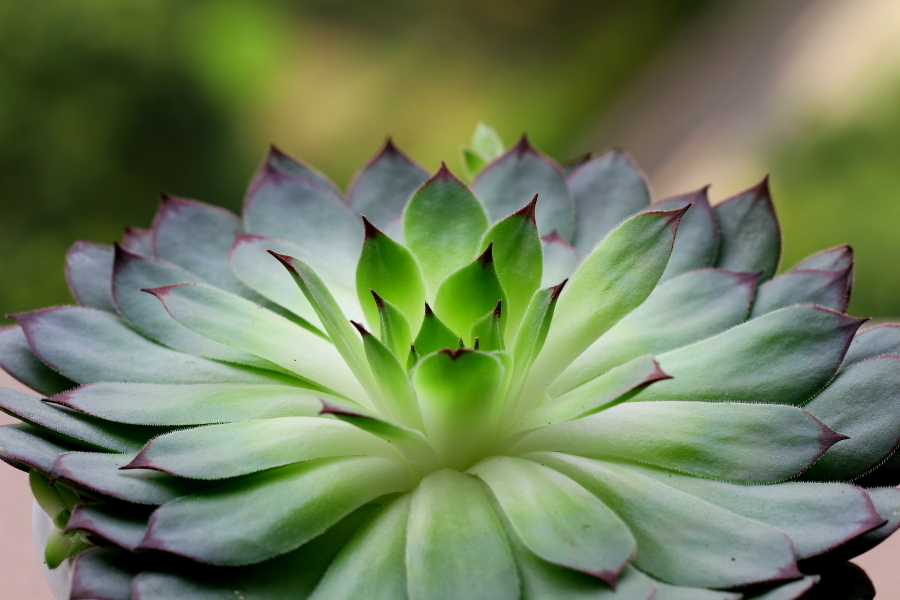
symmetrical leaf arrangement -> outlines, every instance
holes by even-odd
[[[619,150],[559,166],[523,140],[507,151],[489,128],[480,127],[463,159],[476,178],[469,187],[443,167],[431,177],[389,142],[359,173],[345,196],[324,176],[274,149],[250,184],[242,219],[214,206],[166,196],[150,231],[131,229],[115,248],[77,242],[68,253],[66,274],[77,304],[14,315],[19,325],[0,330],[0,366],[43,396],[0,390],[0,407],[23,421],[0,429],[0,458],[30,473],[33,492],[49,518],[46,560],[53,573],[71,573],[70,598],[104,600],[579,599],[666,600],[787,599],[820,595],[871,598],[870,582],[846,560],[874,546],[900,527],[900,491],[900,462],[889,458],[900,442],[900,327],[888,325],[857,333],[863,320],[845,315],[854,268],[849,247],[824,250],[778,276],[781,236],[765,182],[711,207],[704,189],[651,204],[643,177]]]

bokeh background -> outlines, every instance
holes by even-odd
[[[750,186],[768,172],[785,235],[784,269],[815,250],[849,242],[857,252],[856,291],[849,311],[858,316],[900,318],[900,2],[893,0],[315,0],[0,0],[0,315],[71,301],[62,275],[65,249],[78,238],[109,244],[129,225],[148,226],[162,191],[238,209],[248,179],[272,142],[319,167],[343,187],[388,134],[427,168],[436,169],[442,159],[459,171],[458,151],[480,119],[494,126],[509,143],[526,130],[536,145],[559,160],[615,145],[629,149],[648,174],[656,199],[709,184],[716,199]],[[27,536],[28,505],[23,480],[3,469],[0,477],[0,599],[41,600]],[[900,581],[876,567],[900,553],[885,547],[870,561],[883,598],[900,597]]]

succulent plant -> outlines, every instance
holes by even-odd
[[[444,166],[431,177],[389,141],[357,175],[345,196],[322,174],[273,148],[249,186],[242,218],[210,205],[165,195],[151,230],[130,229],[115,247],[78,242],[68,252],[66,276],[77,304],[14,315],[18,325],[0,330],[0,366],[41,396],[1,390],[0,407],[23,421],[0,429],[0,458],[30,473],[31,489],[44,512],[45,562],[71,599],[134,600],[528,599],[718,600],[872,596],[869,579],[846,560],[880,543],[900,526],[900,462],[889,457],[900,442],[900,327],[888,325],[857,333],[864,320],[845,315],[854,267],[849,247],[826,249],[777,276],[782,238],[765,181],[712,207],[705,188],[651,204],[646,181],[625,153],[615,150],[560,166],[523,139],[507,151],[491,129],[480,126],[462,158],[474,180],[467,186]]]

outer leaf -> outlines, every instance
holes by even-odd
[[[309,382],[355,399],[366,397],[364,392],[334,346],[320,337],[253,303],[209,286],[198,284],[184,284],[148,290],[159,298],[176,321],[192,331],[215,341],[256,354]]]
[[[81,531],[101,538],[130,551],[134,551],[145,535],[149,513],[144,507],[125,507],[117,505],[101,504],[82,504],[75,508],[65,530],[66,532]]]
[[[628,155],[620,150],[613,149],[583,163],[566,177],[573,197],[576,210],[574,246],[583,257],[590,253],[596,244],[625,219],[650,205],[650,197],[646,179]]]
[[[900,528],[900,490],[894,487],[878,487],[865,489],[879,515],[886,521],[881,527],[874,529],[819,557],[809,560],[803,563],[813,570],[821,572],[829,570],[836,564],[855,557],[873,548],[881,543]]]
[[[181,498],[155,511],[141,548],[161,550],[215,564],[234,566],[257,563],[298,547],[373,498],[408,488],[412,483],[407,471],[394,460],[372,457],[321,459],[277,468],[229,482],[209,493]]]
[[[34,425],[48,429],[83,444],[97,448],[125,452],[136,451],[151,437],[162,432],[158,429],[109,423],[88,415],[81,414],[70,409],[41,402],[40,398],[21,393],[7,388],[0,388],[0,410]]]
[[[721,231],[721,239],[716,267],[736,271],[755,272],[762,271],[761,280],[765,281],[771,278],[777,270],[781,254],[781,233],[769,190],[768,176],[757,185],[724,200],[715,206],[714,212]]]
[[[480,239],[488,227],[488,218],[482,205],[470,190],[446,168],[442,162],[441,169],[414,194],[405,209],[403,220],[405,244],[415,256],[422,270],[422,276],[432,299],[434,294],[444,279],[473,260],[476,256]]]
[[[542,453],[528,456],[569,476],[595,494],[628,524],[637,541],[637,551],[633,564],[654,577],[676,585],[700,587],[729,587],[763,581],[793,579],[802,576],[797,569],[790,540],[775,528],[737,515],[673,490],[654,480],[640,476],[608,463],[558,454]]]
[[[541,237],[543,256],[543,273],[540,287],[550,287],[570,277],[575,271],[579,263],[579,257],[573,248],[555,233],[552,233]]]
[[[863,321],[813,306],[795,306],[778,310],[707,339],[657,356],[664,371],[672,375],[673,379],[657,383],[641,393],[638,400],[686,399],[707,401],[758,402],[789,404],[802,404],[825,385],[834,374],[854,333]]]
[[[465,336],[467,344],[472,345],[471,329],[475,322],[483,316],[494,309],[499,301],[507,302],[507,297],[499,279],[493,257],[493,248],[490,244],[481,256],[446,279],[437,292],[435,304],[435,312],[451,329]],[[501,315],[501,328],[505,330],[507,319],[505,315]]]
[[[416,164],[404,153],[394,145],[392,139],[388,138],[381,150],[371,159],[363,169],[356,174],[347,192],[347,202],[353,210],[364,215],[379,228],[386,227],[392,218],[401,213],[410,197],[428,178],[427,172]]]
[[[132,581],[140,569],[139,564],[132,555],[115,548],[97,548],[84,553],[76,559],[72,577],[71,600],[132,600],[131,591]]]
[[[416,366],[412,378],[428,439],[445,466],[460,469],[467,468],[492,445],[502,407],[497,396],[502,390],[504,371],[503,363],[491,354],[461,350],[445,350],[423,357]]]
[[[325,283],[343,312],[350,318],[359,319],[363,317],[356,294],[353,271],[334,273],[321,260],[294,244],[278,239],[246,234],[237,235],[230,253],[231,266],[240,280],[255,291],[321,329],[322,325],[315,310],[293,279],[285,274],[283,265],[273,258],[272,253],[298,257],[313,268]]]
[[[573,239],[574,213],[574,204],[562,171],[554,162],[536,150],[524,135],[515,146],[484,169],[472,184],[472,190],[485,205],[492,220],[498,221],[515,211],[536,194],[543,199],[537,209],[536,218],[540,234],[545,235],[555,231],[565,240]]]
[[[513,600],[519,598],[518,579],[512,557],[501,525],[484,491],[475,479],[454,471],[440,470],[422,480],[412,495],[407,536],[406,559],[409,596],[411,600],[455,600],[461,598],[500,600]]]
[[[234,276],[228,264],[227,253],[231,246],[236,232],[242,231],[242,224],[236,216],[221,208],[199,202],[163,195],[159,210],[155,217],[152,231],[154,256],[175,264],[196,275],[213,285],[237,294],[245,295],[248,291]]]
[[[718,254],[719,232],[707,194],[708,186],[698,190],[666,199],[654,204],[651,208],[655,210],[674,210],[690,205],[679,226],[679,234],[676,239],[667,269],[662,278],[663,281],[683,273],[714,266]]]
[[[723,592],[723,591],[669,585],[658,581],[653,581],[656,588],[656,594],[652,600],[740,600],[745,597],[738,593]],[[809,578],[816,582],[818,578]]]
[[[597,578],[555,565],[540,559],[515,540],[513,535],[509,535],[520,574],[523,597],[532,600],[557,600],[561,598],[571,598],[581,600],[657,600],[657,587],[651,579],[632,567],[626,567],[617,581],[615,591]],[[690,600],[707,600],[701,596]],[[719,600],[717,596],[709,600]],[[732,600],[730,596],[725,599]]]
[[[153,505],[164,504],[193,491],[198,487],[196,483],[173,477],[167,474],[147,470],[137,471],[124,471],[120,469],[134,459],[134,454],[111,454],[92,452],[69,452],[58,457],[53,465],[52,476],[116,499],[138,504]]]
[[[125,231],[122,238],[121,246],[130,252],[146,256],[154,256],[153,243],[152,241],[153,235],[151,230],[133,227],[126,227]]]
[[[285,173],[300,177],[333,193],[337,197],[341,196],[340,190],[330,179],[314,168],[290,155],[277,146],[272,145],[264,163],[255,176],[254,180],[265,176],[267,167]]]
[[[51,401],[110,421],[140,425],[167,425],[172,426],[197,425],[293,416],[313,416],[319,413],[322,404],[315,393],[298,387],[279,385],[206,384],[183,385],[175,384],[115,383],[97,383],[78,388],[50,399]]]
[[[384,507],[371,517],[368,522],[358,529],[351,539],[341,550],[312,595],[309,600],[357,600],[361,598],[379,598],[404,600],[407,596],[405,557],[408,518],[411,496],[404,495]]]
[[[837,247],[821,251],[808,257],[793,267],[793,270],[813,269],[818,270],[843,270],[853,266],[854,262],[853,250],[848,245],[842,245]]]
[[[543,351],[536,360],[528,379],[527,388],[535,395],[543,390],[579,355],[623,317],[643,302],[653,289],[665,269],[679,222],[684,213],[682,209],[674,212],[651,212],[632,217],[613,232],[584,260],[561,294]]]
[[[643,354],[660,354],[720,333],[742,322],[749,312],[756,286],[756,275],[709,269],[684,274],[658,285],[644,303],[613,326],[572,363],[549,388],[550,395],[556,395]]]
[[[749,600],[800,600],[801,598],[810,599],[805,594],[820,582],[821,577],[817,575],[813,575],[804,577],[798,580],[781,585],[775,588],[758,594],[754,593],[750,596],[743,596]],[[843,599],[847,599],[847,596],[839,596]]]
[[[494,225],[484,236],[481,247],[483,253],[490,245],[498,278],[506,297],[507,326],[510,333],[517,331],[520,322],[525,312],[528,302],[541,284],[543,265],[543,251],[535,220],[535,210],[538,197],[536,197],[525,207]]]
[[[299,246],[326,264],[333,273],[352,272],[359,255],[363,231],[358,219],[333,192],[306,179],[265,166],[264,171],[259,173],[248,191],[244,207],[244,223],[248,232],[260,235],[282,239]]]
[[[69,249],[66,255],[66,265],[65,270],[66,278],[71,294],[78,304],[114,313],[116,312],[110,292],[110,284],[112,276],[113,250],[110,246],[77,241]]]
[[[381,456],[395,459],[399,457],[395,448],[374,436],[341,421],[311,417],[283,417],[281,418],[212,425],[173,432],[151,440],[124,469],[152,469],[186,478],[212,480],[241,476],[294,463],[338,456]]]
[[[850,292],[853,275],[852,267],[842,270],[801,270],[793,269],[774,278],[760,286],[752,311],[752,319],[777,309],[801,303],[813,304],[842,313],[846,311],[850,298]]]
[[[52,395],[77,386],[77,384],[49,367],[36,356],[29,346],[23,329],[19,326],[0,328],[0,368],[28,387],[44,395]]]
[[[44,473],[50,473],[53,469],[53,463],[60,455],[71,450],[75,444],[68,443],[52,436],[45,430],[25,424],[0,425],[0,459],[15,467],[28,472],[30,468],[37,469]]]
[[[846,369],[855,364],[874,357],[892,354],[900,354],[900,324],[886,324],[867,329],[858,333],[851,342],[841,368]]]
[[[659,366],[655,359],[648,354],[631,360],[529,412],[517,426],[518,431],[536,428],[552,423],[573,420],[600,411],[632,398],[637,390],[660,380],[670,378]]]
[[[134,593],[140,600],[166,600],[188,598],[192,600],[220,600],[224,598],[239,600],[301,600],[309,597],[331,561],[366,517],[371,513],[371,507],[364,507],[355,511],[325,532],[298,549],[260,564],[244,567],[201,567],[195,563],[176,564],[173,573],[143,573],[135,579],[133,586]]]
[[[624,523],[607,507],[592,494],[570,479],[553,470],[527,460],[499,456],[483,460],[469,470],[487,483],[508,519],[515,534],[532,553],[549,562],[595,576],[614,588],[618,576],[635,552],[635,540]]]
[[[626,403],[578,420],[555,424],[529,433],[512,447],[510,453],[516,455],[530,452],[551,451],[590,457],[614,457],[646,463],[677,471],[724,480],[761,483],[784,480],[804,470],[830,447],[845,437],[832,431],[805,411],[792,406],[693,402]]]
[[[370,327],[375,331],[380,325],[379,311],[371,292],[373,290],[400,309],[409,323],[411,330],[417,331],[421,322],[421,308],[425,301],[425,287],[419,267],[415,258],[405,247],[391,239],[375,227],[363,217],[366,227],[366,235],[361,256],[356,267],[356,289],[358,298]]]
[[[855,538],[885,523],[874,507],[868,495],[861,489],[845,484],[788,482],[775,485],[739,485],[688,476],[636,465],[629,465],[622,468],[657,480],[669,486],[740,515],[774,526],[789,536],[793,542],[797,558],[807,558],[820,554]]]
[[[113,272],[113,298],[120,312],[135,329],[152,339],[178,351],[209,358],[264,368],[275,367],[270,362],[250,353],[217,342],[193,332],[173,320],[159,300],[141,290],[175,284],[203,282],[200,278],[171,263],[162,260],[135,255],[117,246],[115,252],[115,260]]]
[[[125,381],[143,383],[203,383],[207,382],[265,384],[280,382],[284,378],[272,372],[225,364],[168,349],[153,343],[127,327],[119,318],[101,311],[79,307],[59,307],[15,315],[23,329],[29,344],[44,362],[73,380],[84,383]]]
[[[844,370],[815,398],[804,407],[826,424],[851,438],[825,454],[803,477],[811,479],[840,480],[851,480],[863,474],[885,460],[900,444],[900,434],[897,430],[896,419],[900,412],[900,356],[890,355],[866,360]]]

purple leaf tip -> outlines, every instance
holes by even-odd
[[[364,338],[372,334],[362,325],[356,321],[350,320],[350,322],[357,330],[363,338]]]
[[[514,216],[520,216],[536,226],[536,205],[539,194],[536,193],[530,202],[525,206],[514,214]]]
[[[486,267],[493,263],[492,249],[493,243],[492,241],[483,253],[479,256],[477,260],[481,263],[482,267]]]
[[[438,351],[439,354],[444,354],[448,356],[453,360],[457,360],[461,356],[465,354],[474,351],[469,349],[463,348],[458,348],[456,349],[443,349]]]
[[[564,287],[568,281],[568,277],[561,282],[561,283],[556,285],[549,288],[548,289],[552,290],[550,301],[552,303],[556,301],[559,297]]]
[[[370,289],[370,293],[371,293],[376,304],[376,307],[380,310],[384,310],[384,300],[374,289]]]
[[[374,239],[381,235],[384,235],[380,230],[369,221],[365,215],[360,215],[363,221],[365,232],[365,240]]]

